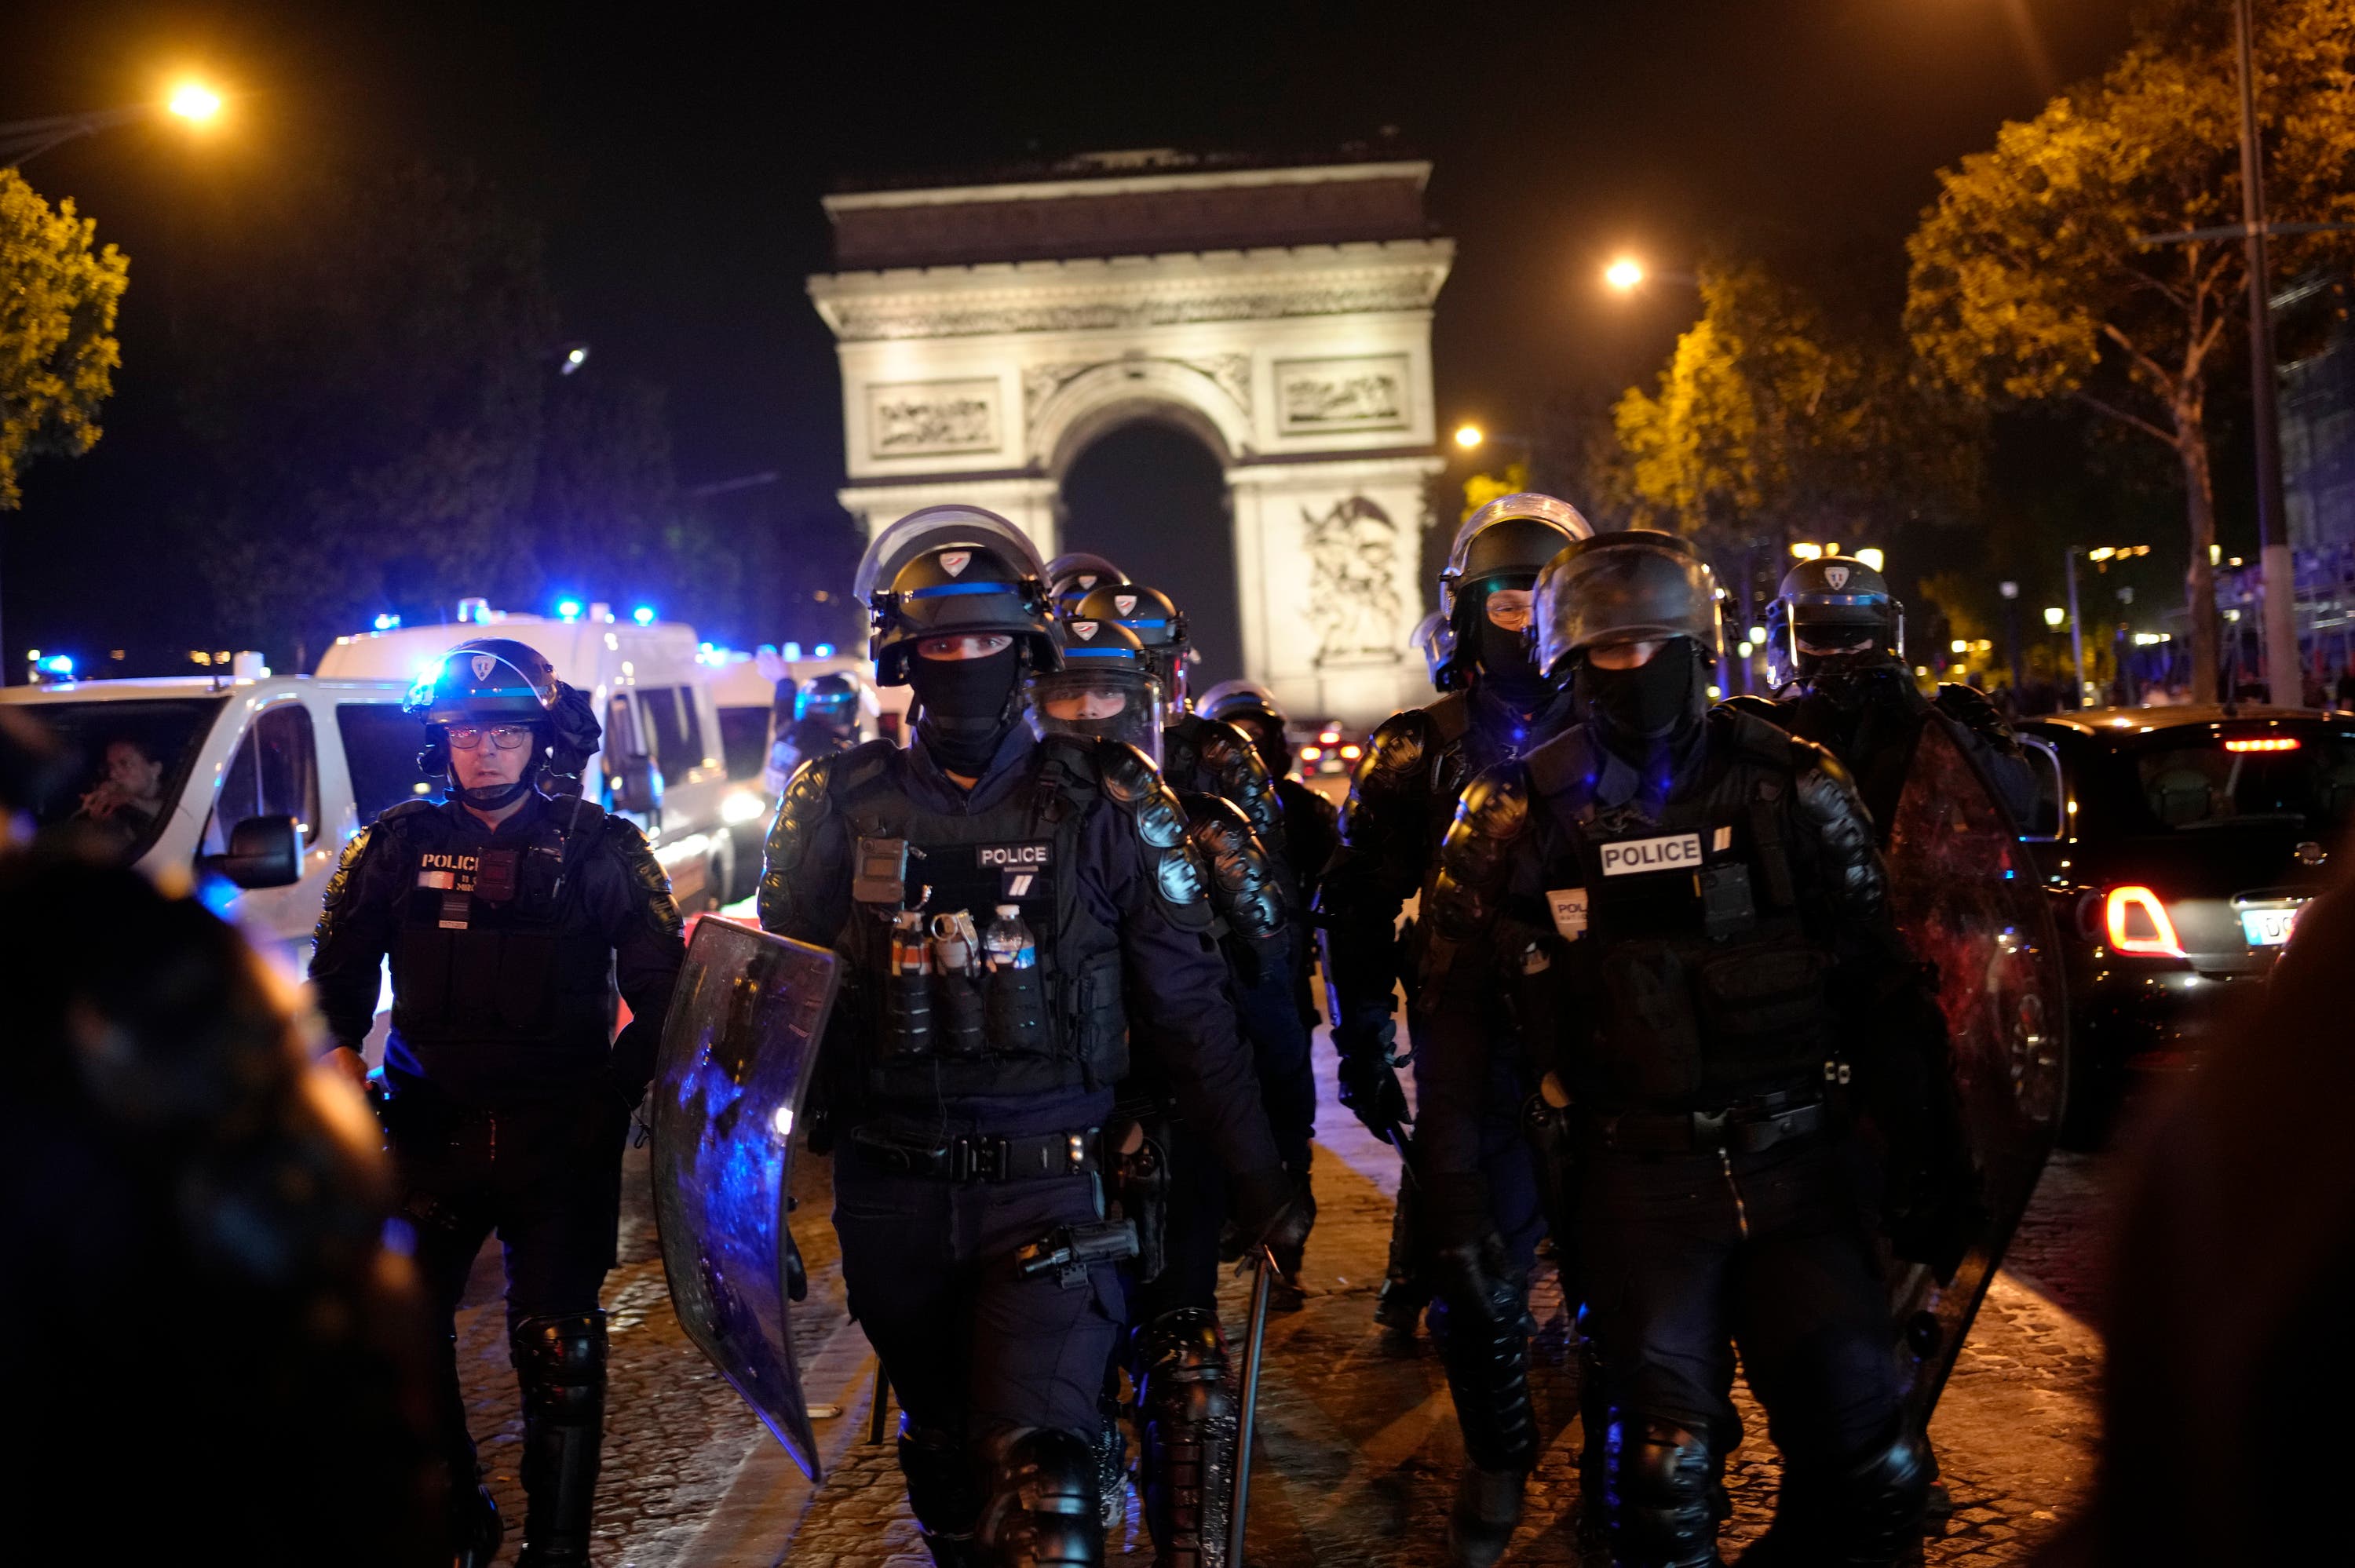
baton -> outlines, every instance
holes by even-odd
[[[869,1445],[880,1445],[884,1440],[890,1394],[890,1385],[887,1372],[879,1356],[874,1385],[868,1441]]]
[[[1240,1410],[1225,1568],[1245,1568],[1244,1549],[1255,1416],[1271,1283],[1277,1267],[1270,1247],[1263,1242],[1258,1246],[1241,1384]]]

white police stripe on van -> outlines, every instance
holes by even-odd
[[[1690,832],[1649,839],[1610,842],[1601,845],[1603,875],[1612,876],[1696,868],[1702,863],[1703,853],[1700,833]]]

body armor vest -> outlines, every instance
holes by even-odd
[[[1091,741],[1051,736],[1040,744],[1033,779],[988,810],[961,816],[925,810],[903,787],[904,755],[887,742],[871,742],[843,758],[832,780],[833,803],[854,835],[858,873],[847,924],[837,947],[847,961],[846,1001],[865,1046],[863,1086],[869,1103],[920,1102],[981,1096],[1018,1096],[1109,1086],[1127,1071],[1126,1022],[1121,994],[1122,960],[1116,930],[1096,918],[1075,891],[1082,825],[1102,792]],[[998,905],[1017,906],[1036,943],[1036,967],[987,969],[975,954],[970,972],[943,972],[932,945],[894,931],[902,911],[920,911],[928,932],[933,917],[968,913],[975,932],[986,932]],[[1182,822],[1165,829],[1172,845],[1183,835]]]
[[[612,943],[583,916],[572,870],[595,843],[606,818],[596,805],[569,800],[547,808],[528,835],[499,842],[463,833],[446,811],[422,801],[402,803],[385,813],[375,831],[397,833],[400,858],[410,881],[389,955],[393,991],[392,1023],[405,1040],[426,1044],[500,1041],[541,1045],[584,1040],[602,1053],[610,1033]]]
[[[1571,1027],[1566,1079],[1579,1097],[1604,1112],[1715,1110],[1741,1098],[1819,1084],[1833,1046],[1828,987],[1834,955],[1806,930],[1784,834],[1790,774],[1725,743],[1727,730],[1715,725],[1699,762],[1708,776],[1700,788],[1680,790],[1654,821],[1629,807],[1598,808],[1590,791],[1595,771],[1583,729],[1572,730],[1528,758],[1531,808],[1551,829],[1545,895],[1554,939],[1543,950],[1561,957],[1524,978],[1556,1041]]]

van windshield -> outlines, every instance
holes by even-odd
[[[49,728],[63,743],[72,760],[64,785],[37,804],[33,814],[39,828],[80,823],[127,864],[144,853],[163,830],[227,696],[209,694],[179,698],[31,704],[17,710]]]

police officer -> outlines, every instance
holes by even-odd
[[[460,1560],[487,1564],[501,1535],[497,1514],[478,1479],[455,1367],[453,1315],[484,1239],[496,1228],[505,1247],[510,1351],[521,1383],[526,1428],[520,1472],[528,1500],[522,1562],[547,1566],[587,1563],[602,1425],[607,1338],[598,1291],[615,1258],[622,1146],[632,1111],[653,1071],[658,1035],[683,955],[680,918],[662,871],[637,828],[577,796],[543,793],[542,779],[575,776],[600,739],[588,703],[531,647],[505,638],[460,642],[408,699],[427,736],[420,769],[449,779],[448,800],[402,801],[352,840],[327,890],[310,972],[340,1068],[359,1079],[384,959],[391,961],[392,1018],[385,1052],[383,1118],[419,1267],[439,1323],[441,1435],[462,1516]],[[633,1021],[613,1035],[615,979]]]
[[[1336,804],[1293,775],[1295,757],[1286,731],[1287,715],[1273,693],[1258,682],[1238,679],[1212,687],[1197,704],[1197,713],[1206,719],[1231,724],[1249,737],[1272,779],[1284,828],[1284,853],[1304,909],[1310,907],[1316,881],[1339,843],[1339,811]]]
[[[859,692],[857,683],[845,673],[830,673],[812,677],[794,691],[789,718],[776,729],[764,781],[772,793],[781,794],[794,770],[808,758],[846,751],[858,743]]]
[[[1274,780],[1250,736],[1237,726],[1187,709],[1188,673],[1193,659],[1185,614],[1167,595],[1146,585],[1123,583],[1100,587],[1080,601],[1079,617],[1121,626],[1142,644],[1170,703],[1161,755],[1164,775],[1182,801],[1199,797],[1224,800],[1241,814],[1254,842],[1256,858],[1287,866],[1291,848]],[[1289,913],[1264,942],[1231,947],[1241,1025],[1257,1063],[1262,1089],[1285,1162],[1307,1193],[1316,1099],[1311,1025],[1300,1019],[1294,976],[1307,933]],[[1287,1306],[1298,1304],[1298,1286],[1288,1269],[1281,1285]],[[1275,889],[1287,905],[1302,908],[1289,875]],[[1262,963],[1262,950],[1282,950],[1279,963]]]
[[[1513,987],[1549,1104],[1569,1109],[1581,1128],[1580,1239],[1610,1372],[1609,1489],[1613,1561],[1635,1568],[1715,1564],[1723,1462],[1741,1434],[1729,1397],[1735,1346],[1785,1455],[1785,1477],[1775,1527],[1745,1563],[1882,1564],[1913,1548],[1932,1470],[1922,1438],[1902,1415],[1886,1288],[1875,1267],[1837,1086],[1876,1118],[1891,1160],[1881,1194],[1901,1256],[1949,1251],[1959,1150],[1942,1022],[1884,907],[1884,873],[1861,802],[1830,754],[1706,695],[1721,641],[1711,574],[1680,538],[1633,530],[1570,546],[1539,580],[1535,605],[1540,667],[1572,695],[1579,722],[1517,760],[1487,769],[1465,790],[1431,894],[1420,1008],[1440,1013],[1501,984]],[[1478,1094],[1471,1052],[1432,1056],[1420,1141],[1427,1182],[1462,1189],[1464,1201],[1432,1204],[1442,1247],[1497,1250],[1477,1195],[1478,1155],[1430,1107]]]
[[[1393,934],[1404,902],[1423,891],[1460,790],[1476,772],[1511,758],[1565,721],[1569,701],[1539,676],[1527,639],[1531,589],[1545,561],[1593,530],[1574,507],[1549,495],[1518,493],[1484,505],[1458,531],[1440,583],[1450,638],[1434,676],[1446,694],[1430,706],[1396,713],[1375,729],[1341,816],[1341,844],[1318,886],[1317,914],[1343,1100],[1371,1130],[1404,1144],[1405,1098],[1397,1080],[1392,994],[1414,953]],[[1545,1222],[1539,1178],[1521,1121],[1529,1075],[1508,1044],[1513,1023],[1493,997],[1478,1000],[1463,1018],[1468,1033],[1498,1038],[1500,1049],[1476,1049],[1490,1075],[1477,1096],[1436,1107],[1469,1119],[1448,1132],[1477,1145],[1480,1190],[1503,1247],[1503,1265],[1482,1273],[1455,1258],[1438,1280],[1427,1275],[1413,1225],[1417,1203],[1433,1195],[1431,1174],[1413,1170],[1401,1184],[1389,1272],[1376,1316],[1395,1335],[1411,1336],[1435,1284],[1446,1287],[1437,1325],[1470,1460],[1450,1523],[1451,1548],[1463,1561],[1491,1561],[1509,1536],[1537,1444],[1527,1384],[1523,1293]],[[1433,1053],[1416,1051],[1418,1082]]]
[[[837,1223],[851,1302],[903,1403],[900,1456],[913,1509],[939,1563],[1094,1564],[1103,1550],[1095,1453],[1102,1382],[1124,1321],[1117,1266],[1137,1245],[1127,1224],[1107,1221],[1100,1134],[1112,1118],[1114,1086],[1128,1074],[1131,1009],[1187,1110],[1210,1139],[1252,1236],[1296,1245],[1292,1193],[1229,1008],[1203,865],[1188,841],[1184,814],[1143,754],[1116,741],[1057,734],[1039,739],[1024,722],[1023,674],[1059,665],[1038,558],[1013,525],[975,507],[916,512],[877,536],[858,576],[875,618],[877,679],[915,689],[916,740],[905,752],[878,742],[805,766],[789,789],[772,834],[759,906],[766,928],[835,948],[846,964],[845,991],[823,1054],[815,1137],[836,1150]],[[1002,905],[1028,928],[1036,959],[974,963],[961,914],[986,927]]]
[[[1226,1179],[1209,1132],[1184,1117],[1150,1026],[1132,1031],[1132,1073],[1119,1088],[1123,1206],[1144,1226],[1140,1256],[1129,1271],[1132,1329],[1128,1361],[1136,1393],[1146,1520],[1167,1568],[1215,1568],[1225,1562],[1225,1531],[1237,1414],[1228,1388],[1230,1359],[1216,1304]],[[1041,738],[1054,733],[1127,741],[1158,758],[1164,739],[1159,679],[1142,645],[1121,625],[1077,619],[1060,622],[1060,671],[1034,673],[1028,680],[1030,721]],[[1210,902],[1224,929],[1231,997],[1262,1001],[1265,977],[1283,975],[1294,946],[1281,867],[1270,860],[1239,810],[1219,796],[1179,790],[1188,837],[1209,873]],[[1309,1127],[1283,1122],[1276,1127],[1278,1151],[1298,1177],[1306,1169]],[[1288,1280],[1300,1267],[1297,1247],[1278,1258]],[[1112,1497],[1118,1497],[1117,1457],[1106,1463]],[[1255,1033],[1250,1005],[1241,1006],[1247,1037]],[[1273,1103],[1263,1061],[1263,1094]],[[1305,1219],[1314,1208],[1302,1182]]]
[[[1829,556],[1800,563],[1786,574],[1768,611],[1767,671],[1777,699],[1771,705],[1753,698],[1735,699],[1767,719],[1834,752],[1853,777],[1885,848],[1922,730],[1940,723],[1965,753],[1973,757],[2015,823],[2028,821],[2034,805],[2034,774],[2013,733],[1984,694],[1960,683],[1941,683],[1933,697],[1924,698],[1904,662],[1903,609],[1880,571],[1853,556]]]
[[[1124,583],[1129,579],[1120,568],[1101,556],[1087,552],[1068,552],[1049,562],[1045,569],[1045,580],[1052,611],[1058,619],[1068,619],[1076,614],[1078,603],[1099,586]]]

